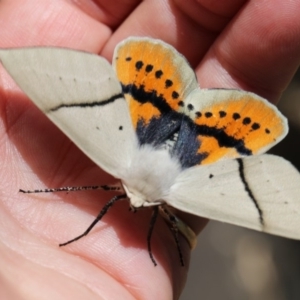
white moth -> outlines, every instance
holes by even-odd
[[[40,47],[0,50],[0,58],[3,65],[18,85],[47,116],[90,158],[101,168],[121,181],[122,187],[120,198],[128,197],[132,208],[163,206],[162,211],[168,214],[167,205],[188,213],[290,238],[300,239],[300,174],[288,161],[273,155],[261,155],[285,136],[288,130],[286,120],[275,107],[265,100],[254,94],[242,91],[220,89],[200,90],[194,72],[183,57],[175,49],[161,41],[144,38],[129,38],[117,46],[114,56],[114,68],[103,58],[94,54],[60,48]],[[193,246],[194,242],[193,232],[176,219],[179,229]]]

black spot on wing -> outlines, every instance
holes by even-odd
[[[135,65],[137,71],[138,71],[143,67],[144,63],[141,61],[137,61]]]
[[[168,88],[172,86],[173,84],[174,83],[170,80],[168,78],[165,82],[165,87]]]
[[[253,130],[258,130],[260,127],[261,126],[257,123],[253,123],[251,127]]]
[[[195,107],[191,104],[188,104],[187,107],[189,111],[192,111],[194,108]]]
[[[228,114],[224,111],[219,111],[219,114],[220,118],[223,118]]]
[[[148,73],[152,71],[153,69],[153,65],[148,64],[145,69],[146,72]]]
[[[246,125],[250,124],[251,123],[251,119],[249,117],[245,117],[243,120],[243,124]]]
[[[174,91],[172,93],[172,98],[174,99],[178,99],[179,95],[178,92]]]
[[[163,74],[164,73],[160,70],[158,70],[155,72],[155,76],[157,79],[161,78],[161,77]]]
[[[236,113],[234,113],[233,116],[232,116],[234,120],[237,120],[241,118],[240,114]]]

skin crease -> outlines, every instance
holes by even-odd
[[[186,242],[180,239],[187,267],[181,267],[171,234],[162,220],[158,220],[153,238],[152,247],[158,266],[154,267],[148,256],[146,238],[151,210],[142,210],[135,214],[128,212],[128,202],[117,203],[86,238],[60,249],[57,245],[81,234],[111,195],[100,191],[75,193],[24,195],[18,193],[19,188],[25,189],[110,183],[114,180],[105,174],[77,149],[21,92],[1,67],[0,72],[0,131],[1,135],[0,152],[1,167],[0,172],[0,299],[178,299],[185,283],[190,252]],[[57,0],[3,0],[0,4],[0,48],[46,45],[66,47],[97,53],[111,60],[113,49],[118,42],[131,35],[159,38],[173,45],[184,54],[195,68],[202,87],[242,88],[256,93],[276,103],[298,67],[300,60],[300,1],[262,0],[245,1],[177,0],[119,1]],[[205,219],[181,215],[197,233],[206,225]]]

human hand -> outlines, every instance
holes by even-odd
[[[118,203],[87,237],[65,248],[58,248],[58,244],[74,237],[84,231],[104,204],[111,196],[101,192],[49,195],[22,195],[17,193],[18,189],[109,183],[113,181],[88,159],[28,100],[19,91],[9,78],[3,74],[1,94],[1,183],[1,244],[2,280],[0,296],[11,299],[24,298],[75,299],[120,298],[163,299],[178,298],[184,284],[187,268],[181,268],[173,239],[166,225],[161,221],[157,223],[152,243],[158,267],[154,268],[147,251],[146,238],[150,216],[150,211],[140,211],[134,215],[128,212],[128,203]],[[83,1],[74,3],[59,1],[28,1],[7,0],[0,3],[1,48],[46,45],[74,48],[99,53],[110,60],[115,46],[119,41],[131,35],[148,36],[161,39],[175,46],[195,67],[201,87],[217,87],[240,88],[253,91],[275,103],[297,68],[300,60],[299,41],[300,22],[297,15],[300,4],[298,0],[287,4],[279,0],[260,2],[228,1],[208,6],[211,1],[201,1],[201,4],[191,1],[132,1],[124,6],[122,1],[97,5],[93,2]],[[187,223],[197,232],[204,226],[205,220],[189,216]],[[183,239],[184,260],[188,262],[189,248]]]

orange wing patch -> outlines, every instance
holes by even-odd
[[[158,42],[144,38],[132,38],[121,44],[117,47],[114,56],[114,67],[118,77],[122,85],[125,96],[129,104],[132,120],[135,128],[136,128],[138,120],[142,120],[146,126],[153,117],[159,118],[161,114],[167,113],[173,110],[177,111],[182,108],[184,100],[190,92],[198,86],[194,72],[188,64],[185,58],[172,47],[160,41]]]
[[[198,136],[200,143],[200,147],[198,153],[206,153],[207,157],[200,164],[212,163],[224,158],[234,158],[245,155],[258,154],[266,151],[283,138],[287,132],[287,125],[285,120],[276,108],[265,100],[251,93],[236,91],[224,91],[232,98],[222,97],[222,90],[215,90],[216,98],[213,97],[206,103],[201,104],[201,93],[208,92],[214,93],[213,90],[204,90],[199,93],[198,108],[193,113],[193,122],[203,128],[203,133]],[[195,107],[190,102],[190,109]],[[210,136],[210,132],[215,133]]]
[[[131,116],[132,122],[133,123],[135,128],[137,127],[137,124],[140,119],[144,120],[145,124],[149,124],[150,120],[153,118],[159,118],[161,115],[160,111],[150,103],[141,104],[137,101],[129,94],[125,94],[126,100],[127,100],[129,104],[129,108]]]
[[[241,155],[235,148],[221,147],[220,146],[218,140],[212,137],[207,137],[199,136],[198,138],[200,142],[201,147],[199,149],[198,153],[201,155],[205,154],[206,157],[200,162],[201,165],[206,164],[217,162],[219,160],[226,158],[236,158],[241,156]]]
[[[201,90],[198,86],[194,71],[190,67],[185,58],[171,46],[159,40],[154,40],[146,38],[129,38],[117,46],[114,55],[113,64],[128,104],[131,117],[140,145],[148,144],[157,149],[166,148],[172,157],[176,158],[184,169],[195,165],[212,163],[222,159],[229,159],[256,154],[263,153],[280,141],[286,134],[288,129],[286,120],[275,107],[264,99],[252,93],[236,90],[215,89]]]

